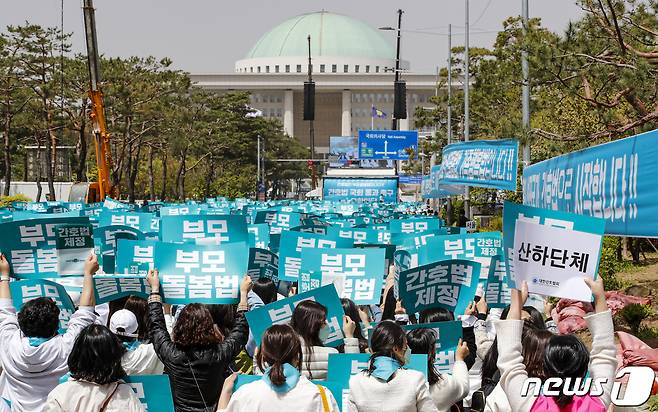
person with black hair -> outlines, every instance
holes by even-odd
[[[469,392],[469,376],[468,369],[464,360],[469,351],[467,344],[460,339],[455,354],[455,361],[450,375],[441,375],[436,369],[434,365],[436,354],[436,347],[437,335],[434,330],[426,328],[419,328],[407,332],[407,343],[413,354],[428,354],[428,379],[430,394],[439,412],[449,411],[453,405],[459,402],[467,396]]]
[[[157,356],[154,349],[153,344],[139,340],[139,322],[136,316],[132,311],[125,309],[121,309],[113,314],[109,322],[109,328],[111,332],[115,334],[122,343],[126,350],[122,358],[122,366],[128,375],[157,375],[163,373],[164,366]]]
[[[238,373],[233,374],[225,380],[218,405],[217,411],[238,412],[296,411],[303,412],[339,412],[337,403],[331,392],[323,386],[314,384],[300,372],[302,361],[302,346],[298,336],[288,324],[270,326],[263,334],[260,349],[256,357],[256,362],[260,370],[264,371],[262,379],[243,385],[233,394],[233,387]]]
[[[0,255],[0,363],[4,369],[0,377],[0,396],[11,402],[13,411],[22,412],[31,412],[40,411],[49,393],[58,385],[60,377],[67,373],[67,359],[77,336],[83,328],[95,322],[97,317],[94,311],[95,300],[93,276],[99,267],[96,255],[91,252],[84,264],[83,288],[80,297],[79,308],[70,318],[66,332],[58,335],[60,310],[52,299],[43,297],[25,302],[17,316],[12,300],[9,284],[10,267],[4,255]]]
[[[372,353],[367,369],[351,377],[349,383],[350,394],[348,398],[347,410],[351,412],[378,412],[382,411],[415,412],[437,412],[428,387],[427,380],[421,372],[404,368],[410,361],[411,352],[404,330],[394,321],[387,320],[380,323],[374,328],[371,338],[371,349]]]
[[[369,351],[369,347],[367,337],[367,330],[369,325],[364,325],[362,322],[362,317],[361,312],[359,308],[352,300],[345,298],[341,298],[342,307],[345,314],[347,316],[356,324],[353,335],[358,341],[360,353],[365,353]],[[366,332],[364,335],[364,328]]]
[[[469,350],[464,360],[469,370],[475,365],[477,346],[473,326],[464,326],[466,322],[462,322],[462,337]],[[453,321],[455,320],[453,313],[442,307],[434,307],[420,312],[419,323],[427,323]],[[471,317],[475,312],[475,307],[473,303],[470,303],[465,310],[464,317]]]
[[[512,299],[507,319],[496,323],[498,341],[497,345],[499,354],[497,363],[501,373],[500,383],[507,396],[512,410],[523,412],[534,409],[543,410],[604,411],[611,405],[611,392],[617,366],[616,351],[612,315],[607,306],[602,278],[592,279],[587,277],[583,279],[594,295],[594,313],[585,317],[593,339],[591,353],[587,351],[583,343],[575,335],[554,335],[550,337],[543,353],[543,371],[547,379],[554,378],[584,378],[587,373],[592,380],[602,379],[606,382],[602,386],[603,392],[601,396],[595,398],[589,395],[565,395],[564,390],[571,380],[551,386],[561,394],[556,396],[534,395],[531,391],[523,396],[520,389],[525,387],[528,374],[523,363],[524,358],[521,339],[523,328],[521,317],[522,308],[528,296],[527,282],[523,282],[521,290],[513,289],[511,295]]]
[[[142,412],[146,410],[130,386],[121,380],[127,375],[122,366],[121,360],[126,350],[119,339],[106,327],[102,325],[93,324],[84,328],[78,336],[68,358],[68,365],[71,376],[69,380],[57,386],[49,395],[43,408],[43,412],[78,412],[93,411],[116,412]]]
[[[159,275],[157,269],[150,269],[146,279],[151,289],[149,300],[149,328],[151,340],[169,378],[176,412],[208,412],[214,409],[219,397],[220,389],[229,373],[229,366],[247,342],[248,326],[245,315],[248,310],[247,295],[251,287],[251,280],[248,275],[244,277],[240,286],[240,299],[233,329],[224,338],[214,325],[212,316],[206,305],[195,303],[186,305],[179,314],[171,336],[166,327],[161,296]]]
[[[327,311],[326,307],[312,300],[303,300],[295,308],[291,318],[290,325],[299,336],[301,340],[304,360],[301,373],[311,379],[326,379],[327,375],[329,353],[340,353],[336,348],[327,347],[323,344],[330,334],[330,327],[327,321]],[[344,353],[360,353],[358,340],[354,336],[356,325],[348,316],[343,316]]]
[[[277,286],[270,278],[260,277],[253,282],[252,290],[255,294],[259,296],[263,303],[266,305],[276,301],[277,299]]]

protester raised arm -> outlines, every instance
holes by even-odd
[[[11,294],[9,285],[10,279],[10,269],[9,264],[4,254],[0,254],[0,299],[11,299]]]

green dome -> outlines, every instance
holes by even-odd
[[[342,15],[322,11],[297,16],[283,22],[262,36],[245,57],[245,59],[275,57],[299,57],[308,55],[307,36],[311,34],[311,46],[312,56],[339,56],[381,59],[395,59],[395,54],[393,48],[378,31],[358,20]]]

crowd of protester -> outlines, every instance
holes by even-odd
[[[0,397],[0,411],[32,412],[37,411],[144,411],[139,399],[124,379],[129,375],[168,374],[176,412],[241,411],[339,411],[338,403],[328,388],[317,382],[327,378],[328,357],[333,353],[369,353],[368,368],[350,377],[349,394],[343,401],[343,411],[450,411],[454,410],[521,411],[602,411],[609,408],[611,387],[617,364],[612,322],[601,280],[586,280],[593,294],[595,312],[585,318],[594,339],[590,351],[577,336],[557,334],[553,322],[532,306],[524,306],[528,295],[525,283],[521,290],[512,290],[512,304],[504,311],[488,309],[483,297],[470,304],[463,315],[433,308],[418,314],[406,314],[392,291],[393,271],[389,273],[381,305],[358,306],[348,299],[342,299],[344,344],[336,349],[322,345],[328,333],[327,308],[309,299],[298,303],[288,324],[270,326],[257,343],[251,335],[245,314],[250,310],[282,298],[272,280],[243,278],[237,305],[207,305],[195,303],[176,308],[162,303],[158,270],[151,270],[146,278],[152,292],[147,300],[134,296],[103,308],[95,305],[93,277],[99,266],[93,254],[85,263],[83,288],[65,333],[59,335],[59,309],[50,298],[38,298],[25,303],[17,314],[13,305],[9,283],[9,265],[4,257],[0,257]],[[607,378],[603,396],[521,394],[527,378],[584,378]],[[434,329],[421,327],[405,333],[402,324],[435,322],[461,320],[464,339],[458,343],[451,374],[439,373],[434,367],[437,339]],[[427,355],[427,375],[407,367],[412,353]],[[260,379],[233,389],[239,373],[261,375]]]

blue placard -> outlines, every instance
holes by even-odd
[[[417,329],[431,329],[435,332],[437,337],[436,346],[436,351],[434,365],[438,372],[442,374],[451,374],[455,360],[455,355],[459,340],[462,336],[462,325],[461,321],[447,321],[443,322],[438,322],[421,324],[405,325],[401,327],[408,332]]]
[[[456,143],[446,146],[443,150],[443,157],[441,167],[437,176],[438,184],[475,186],[515,191],[517,183],[518,141],[514,139],[503,139],[499,140],[482,140]]]
[[[398,281],[399,295],[403,305],[408,313],[416,313],[432,307],[442,307],[458,315],[462,314],[474,297],[476,292],[481,265],[477,262],[465,260],[447,260],[421,266],[400,272]]]
[[[173,398],[168,375],[131,375],[124,378],[125,382],[130,385],[144,407],[146,411],[170,412],[174,412]]]
[[[283,280],[292,281],[298,281],[301,271],[302,264],[301,253],[304,248],[345,248],[352,247],[353,243],[350,239],[340,238],[336,236],[325,236],[302,232],[285,231],[281,233],[281,238],[279,244],[279,251],[280,265],[279,278]]]
[[[160,230],[161,240],[165,242],[189,242],[201,244],[209,244],[213,243],[220,244],[232,242],[248,242],[247,222],[244,216],[234,215],[184,215],[172,216],[170,215],[161,217],[161,225]]]
[[[358,138],[359,152],[359,159],[364,160],[384,159],[393,160],[409,160],[409,155],[406,149],[411,149],[416,153],[418,142],[418,131],[388,130],[360,130]]]
[[[492,258],[489,268],[489,273],[484,291],[484,298],[489,308],[506,308],[511,302],[511,292],[507,280],[507,271],[505,265],[505,258],[501,254]]]
[[[658,237],[658,225],[655,220],[658,215],[658,193],[655,182],[658,171],[658,146],[655,142],[658,138],[658,129],[631,137],[577,151],[532,165],[523,170],[523,198],[526,205],[606,219],[605,234],[639,237]]]
[[[102,268],[105,273],[114,273],[115,269],[115,254],[117,239],[121,238],[125,239],[140,240],[144,240],[146,235],[137,229],[127,226],[117,226],[103,226],[99,227],[94,230],[94,240],[95,250]]]
[[[267,223],[270,228],[270,234],[280,234],[285,229],[290,229],[297,226],[301,223],[302,214],[297,212],[277,210],[258,211],[253,222],[256,224]]]
[[[314,273],[319,277],[321,285],[324,278],[328,279],[327,283],[333,282],[336,276],[344,277],[341,297],[350,299],[359,305],[379,304],[382,290],[382,282],[386,275],[385,258],[386,251],[382,249],[320,249],[306,248],[301,251],[302,267],[302,275]]]
[[[398,197],[398,183],[397,178],[327,178],[323,178],[323,199],[331,201],[347,201],[359,203],[375,203],[381,201],[388,203],[397,203]]]
[[[114,226],[118,225],[123,226],[128,226],[143,232],[157,231],[157,218],[154,222],[155,215],[152,213],[145,213],[129,212],[121,210],[103,210],[99,217],[99,222],[100,226]]]
[[[246,315],[250,328],[257,343],[260,343],[262,335],[267,328],[274,324],[279,324],[288,323],[297,304],[304,300],[313,300],[327,308],[327,322],[331,331],[328,338],[323,344],[334,347],[341,345],[344,337],[342,329],[344,313],[341,302],[333,285],[329,285],[303,293],[284,299],[278,300],[272,303],[250,311]]]
[[[61,224],[82,225],[88,225],[90,220],[86,217],[51,217],[4,223],[0,224],[0,230],[2,234],[0,238],[0,249],[5,255],[11,266],[13,276],[20,278],[49,278],[58,277],[58,252],[56,246],[56,226]]]
[[[64,333],[68,327],[68,323],[75,310],[75,306],[68,294],[63,286],[51,281],[43,279],[29,279],[11,282],[9,283],[13,304],[17,312],[20,310],[24,303],[39,297],[47,297],[52,299],[56,304],[60,311],[59,318],[60,324],[59,333]]]
[[[414,218],[402,219],[394,219],[389,222],[389,229],[391,233],[413,233],[422,232],[439,229],[441,226],[441,219],[434,217],[421,218],[413,217]]]
[[[263,223],[259,224],[249,224],[247,228],[249,239],[249,247],[265,249],[269,248],[270,238],[270,229],[268,223]]]

